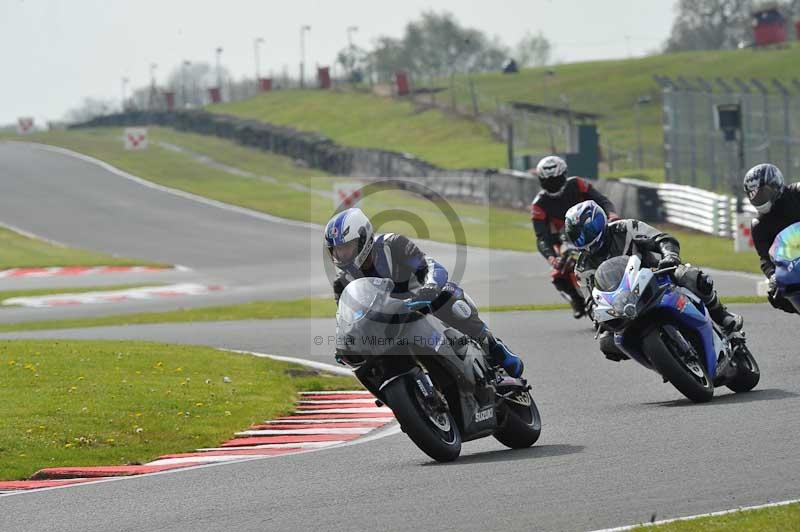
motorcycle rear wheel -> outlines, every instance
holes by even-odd
[[[449,462],[455,460],[460,454],[462,440],[459,430],[452,415],[449,411],[439,412],[433,412],[421,396],[411,377],[402,377],[394,380],[383,390],[386,398],[386,403],[393,411],[403,430],[416,445],[426,454],[435,460],[441,462]]]
[[[646,336],[643,341],[643,348],[657,370],[665,378],[679,391],[690,400],[697,403],[708,402],[713,398],[714,390],[713,383],[709,377],[703,364],[698,361],[696,353],[692,354],[678,352],[677,346],[662,338],[660,329],[656,329]]]
[[[537,406],[530,393],[527,391],[518,393],[516,397],[520,400],[508,399],[503,399],[506,408],[505,417],[501,426],[494,434],[495,438],[504,445],[510,448],[518,449],[531,447],[539,439],[541,431],[541,417]]]

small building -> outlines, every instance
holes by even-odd
[[[753,12],[753,30],[754,42],[756,47],[765,46],[784,43],[787,38],[787,29],[786,31],[787,20],[776,4],[772,6],[763,8],[757,11]]]

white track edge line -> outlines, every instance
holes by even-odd
[[[732,514],[739,512],[746,512],[763,509],[784,506],[797,503],[800,503],[800,499],[792,499],[783,501],[759,505],[740,507],[739,508],[694,515],[667,519],[652,522],[646,522],[637,524],[618,527],[595,530],[591,532],[622,532],[631,530],[640,527],[651,527],[678,522],[694,520],[707,517],[714,517]]]
[[[348,368],[320,362],[312,361],[300,358],[275,355],[251,351],[233,349],[219,348],[224,351],[250,355],[263,358],[268,358],[279,361],[294,363],[340,375],[349,376],[353,376],[353,372]]]

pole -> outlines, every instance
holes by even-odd
[[[150,66],[151,84],[151,88],[149,98],[149,110],[153,110],[155,105],[156,93],[156,88],[155,71],[157,68],[157,63],[151,63]]]
[[[640,101],[637,100],[635,107],[636,133],[637,131],[637,160],[639,169],[644,169],[643,156],[643,150],[642,141],[640,109],[641,107]]]
[[[121,108],[123,112],[125,111],[126,101],[126,93],[127,85],[129,82],[129,78],[125,77],[124,76],[121,80],[121,98],[122,96],[121,104]]]
[[[254,47],[255,69],[255,73],[256,85],[258,88],[260,81],[260,44],[264,43],[264,39],[260,37],[255,39],[254,40]]]
[[[222,86],[222,81],[221,64],[220,66],[221,58],[221,54],[223,50],[221,47],[216,47],[216,68],[217,86],[219,90],[221,96]]]
[[[300,46],[301,50],[300,73],[300,88],[305,88],[305,57],[306,53],[305,46],[305,32],[310,31],[311,27],[310,25],[303,25],[300,29]]]
[[[188,60],[184,60],[182,64],[181,73],[181,95],[183,107],[186,108],[188,104],[188,99],[186,89],[186,70],[190,63]]]
[[[555,153],[556,151],[552,118],[553,118],[552,113],[548,109],[547,114],[547,127],[551,153]],[[550,102],[549,87],[548,79],[556,73],[552,70],[546,70],[544,80],[544,91],[545,105],[549,106]]]

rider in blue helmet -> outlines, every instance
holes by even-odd
[[[575,267],[581,276],[592,288],[594,272],[606,259],[622,255],[637,255],[641,258],[643,267],[662,268],[677,267],[673,274],[677,285],[685,287],[697,295],[705,304],[713,321],[719,325],[725,333],[729,334],[741,330],[743,323],[741,316],[729,312],[720,301],[710,276],[698,268],[682,264],[680,256],[680,244],[676,238],[639,220],[627,219],[609,222],[601,207],[589,199],[567,210],[565,222],[565,233],[568,240],[582,252]]]
[[[371,222],[359,208],[350,208],[335,215],[327,224],[324,235],[325,245],[337,272],[337,277],[333,283],[334,296],[337,302],[347,284],[359,277],[391,278],[395,286],[393,293],[397,298],[408,298],[409,309],[431,312],[446,324],[478,341],[494,364],[501,367],[513,378],[521,377],[524,362],[499,339],[494,336],[486,324],[479,316],[477,307],[471,298],[455,283],[449,280],[447,270],[438,262],[421,251],[414,242],[402,235],[393,233],[375,234]]]

